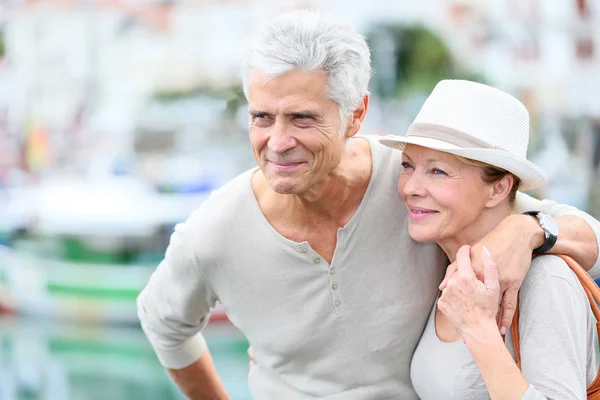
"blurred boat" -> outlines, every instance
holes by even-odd
[[[130,178],[119,177],[101,181],[65,180],[49,182],[30,189],[14,191],[8,197],[11,201],[5,210],[13,216],[5,244],[0,247],[0,308],[17,313],[57,318],[137,324],[135,300],[163,256],[174,225],[185,220],[207,197],[207,191],[187,193],[161,193],[149,186]],[[222,307],[217,307],[210,320],[222,320],[226,318]]]
[[[151,346],[138,327],[97,324],[60,323],[36,318],[17,318],[5,317],[0,320],[0,400],[38,399],[43,400],[92,400],[99,399],[122,400],[138,399],[151,400],[182,400],[186,397],[179,391],[157,359]],[[246,351],[248,344],[243,335],[231,325],[215,324],[205,328],[204,335],[209,345],[221,378],[232,397],[237,400],[250,399],[247,384],[248,360]]]

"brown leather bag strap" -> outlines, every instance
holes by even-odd
[[[511,327],[512,341],[515,353],[516,358],[516,362],[519,369],[521,369],[520,345],[520,337],[518,328],[519,322],[519,298],[517,295],[517,300],[515,312],[512,323]]]
[[[596,283],[583,268],[574,260],[570,257],[565,255],[559,255],[575,273],[581,283],[584,290],[587,296],[592,310],[597,321],[596,328],[600,337],[600,310],[597,304],[600,300],[600,289]],[[521,368],[520,343],[519,330],[519,302],[517,299],[516,309],[511,328],[512,341],[515,352],[518,367]],[[600,370],[596,375],[595,379],[587,389],[588,398],[599,393],[600,393]]]

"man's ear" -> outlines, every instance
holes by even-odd
[[[363,99],[361,105],[352,113],[345,136],[349,138],[357,134],[361,127],[367,112],[369,104],[370,98],[369,94],[366,94]]]

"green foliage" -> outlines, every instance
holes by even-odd
[[[181,100],[190,99],[205,96],[222,99],[227,102],[226,109],[226,113],[230,115],[234,115],[239,107],[246,103],[246,99],[241,84],[232,87],[220,90],[216,90],[208,88],[190,88],[189,90],[181,91],[166,91],[154,93],[152,97],[152,100],[164,103],[175,102]]]
[[[0,29],[0,59],[4,57],[5,55],[6,48],[5,47],[5,38],[4,31]]]
[[[482,77],[475,73],[459,68],[451,52],[440,36],[423,26],[411,26],[385,25],[374,28],[368,38],[368,42],[373,54],[373,64],[376,69],[371,90],[376,94],[382,97],[402,97],[414,95],[427,95],[441,79],[467,79],[482,82]],[[394,46],[381,48],[379,41],[391,41]],[[393,71],[377,71],[378,66],[382,68],[393,68]],[[389,77],[394,75],[395,81],[391,82]],[[390,88],[391,83],[394,87]]]

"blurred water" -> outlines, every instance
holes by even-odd
[[[0,400],[138,400],[167,400],[184,399],[159,363],[140,329],[134,326],[89,326],[19,318],[2,318],[0,322]],[[248,359],[246,353],[247,341],[231,324],[211,324],[204,333],[211,350],[218,371],[233,399],[245,400],[250,398],[247,386]]]

